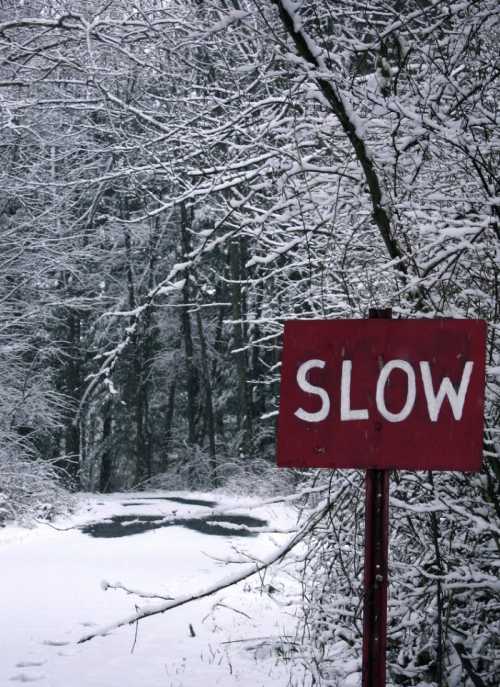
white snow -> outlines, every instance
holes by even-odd
[[[225,561],[264,556],[286,540],[288,535],[261,533],[254,537],[218,536],[204,534],[175,525],[117,538],[93,538],[75,527],[119,515],[159,515],[194,516],[207,508],[148,497],[168,496],[217,500],[217,509],[239,507],[233,512],[263,519],[283,530],[295,525],[293,508],[279,503],[252,510],[253,499],[236,500],[218,495],[141,493],[86,497],[76,515],[52,526],[41,524],[30,530],[8,526],[0,530],[0,604],[2,611],[0,685],[34,682],[41,687],[205,687],[217,686],[264,687],[289,684],[290,666],[279,659],[274,648],[295,631],[294,604],[289,601],[299,588],[284,566],[267,573],[263,582],[257,574],[241,584],[212,596],[129,626],[80,645],[76,641],[97,627],[113,623],[152,601],[127,594],[124,590],[105,589],[119,580],[122,586],[167,597],[181,595],[223,578],[240,566]],[[273,584],[269,594],[262,585]]]

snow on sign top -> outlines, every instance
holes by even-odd
[[[486,323],[479,320],[296,320],[285,323],[283,348],[277,462],[280,467],[315,467],[338,468],[478,471],[481,465],[483,431]]]

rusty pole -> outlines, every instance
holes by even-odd
[[[386,683],[387,608],[388,572],[389,505],[389,470],[367,469],[365,481],[365,537],[364,582],[363,639],[362,676],[362,687],[385,687]],[[392,319],[391,309],[370,309],[369,318]]]

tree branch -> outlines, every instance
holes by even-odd
[[[356,128],[354,113],[350,112],[350,107],[341,94],[332,84],[330,80],[318,75],[313,78],[339,121],[353,148],[357,158],[362,167],[368,188],[372,205],[372,216],[392,260],[397,260],[396,267],[401,274],[406,277],[407,273],[403,252],[393,234],[391,224],[391,217],[383,199],[382,185],[378,176],[375,166],[364,141],[359,134]],[[278,8],[281,19],[286,30],[292,39],[299,55],[322,74],[326,74],[329,70],[321,56],[321,50],[303,28],[299,15],[295,15],[294,6],[289,0],[272,0]]]
[[[328,499],[312,513],[302,528],[281,547],[261,561],[252,563],[232,574],[212,584],[205,588],[189,594],[180,596],[172,600],[143,608],[124,618],[109,625],[100,628],[78,639],[79,644],[90,640],[98,636],[105,636],[114,630],[127,625],[131,625],[144,618],[164,613],[172,609],[206,597],[236,584],[268,568],[273,564],[281,560],[316,527],[331,508],[331,504]]]

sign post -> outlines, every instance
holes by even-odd
[[[365,480],[365,547],[363,624],[362,683],[362,687],[385,687],[386,663],[388,570],[389,498],[389,470],[367,470]]]
[[[386,469],[367,469],[365,476],[365,532],[363,622],[362,681],[362,687],[385,687],[386,665],[387,623],[388,565],[389,517],[389,482],[390,472]],[[369,315],[370,319],[392,319],[391,309],[381,310],[371,309]]]
[[[366,470],[364,605],[363,630],[363,687],[385,687],[386,666],[388,565],[389,475],[391,470],[441,470],[478,471],[481,465],[483,432],[486,322],[478,320],[392,320],[390,310],[373,310],[368,320],[296,320],[285,323],[283,347],[277,445],[277,462],[280,467],[316,468],[353,468]]]

